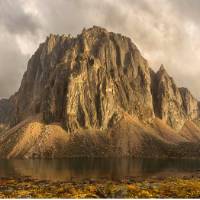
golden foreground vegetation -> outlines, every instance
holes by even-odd
[[[31,178],[14,179],[0,178],[0,198],[62,198],[169,198],[167,197],[176,198],[195,198],[200,197],[200,178],[168,178],[161,180],[149,180],[137,182],[134,182],[134,180],[114,181],[99,181],[91,180],[70,182],[50,181],[41,181],[30,179]]]

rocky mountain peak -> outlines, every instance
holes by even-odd
[[[58,35],[50,34],[45,41],[39,47],[30,59],[19,90],[8,99],[0,100],[0,158],[35,158],[85,156],[141,156],[148,157],[163,156],[168,157],[172,156],[198,155],[199,150],[191,148],[196,141],[200,141],[199,115],[200,111],[200,104],[187,89],[178,87],[163,65],[155,73],[149,66],[147,61],[142,55],[134,43],[127,37],[117,33],[109,32],[103,28],[95,26],[85,30],[75,37],[68,35]]]
[[[95,26],[95,24],[93,27],[89,28],[83,28],[81,35],[82,34],[92,34],[95,35],[93,34],[104,33],[108,33],[108,31],[106,29],[99,26]]]
[[[158,71],[161,72],[165,72],[166,74],[166,70],[163,64],[162,63]]]
[[[126,113],[137,118],[145,123],[149,123],[156,116],[175,129],[180,129],[186,120],[196,118],[198,111],[197,105],[198,101],[190,96],[190,94],[178,88],[173,80],[168,74],[162,64],[157,73],[150,69],[147,60],[143,58],[140,52],[134,43],[127,37],[120,34],[109,32],[105,29],[94,25],[93,28],[83,29],[82,33],[74,37],[67,35],[62,36],[51,34],[47,38],[45,42],[41,44],[38,49],[28,62],[28,66],[23,78],[19,91],[7,101],[14,107],[9,115],[12,120],[16,124],[30,116],[39,114],[43,116],[43,120],[47,123],[58,122],[69,132],[73,132],[79,129],[107,129],[119,121]]]
[[[150,90],[151,79],[147,62],[142,56],[136,46],[132,43],[130,39],[122,35],[109,32],[102,28],[96,26],[84,30],[81,34],[74,38],[50,34],[45,43],[41,44],[39,48],[29,61],[27,70],[23,78],[21,86],[15,98],[15,109],[12,115],[17,123],[31,115],[42,113],[45,122],[61,122],[66,129],[70,132],[80,128],[107,128],[120,119],[124,112],[137,116],[142,120],[147,121],[154,116],[152,105],[151,88]]]
[[[163,77],[163,78],[167,79],[171,79],[171,78],[163,64],[162,64],[157,72],[157,76]]]
[[[197,118],[198,118],[198,114],[199,110],[198,105],[198,100],[194,98],[187,88],[178,88],[174,80],[173,79],[167,72],[163,65],[161,65],[161,66],[157,73],[154,74],[153,79],[153,88],[152,90],[154,102],[154,108],[156,115],[173,128],[177,130],[181,129],[184,124],[186,120],[191,120]]]

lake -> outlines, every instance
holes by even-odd
[[[137,159],[125,158],[121,159],[117,158],[113,159],[95,159],[78,158],[74,159],[65,159],[57,160],[59,159],[49,160],[0,160],[0,177],[15,177],[30,176],[31,178],[43,180],[68,181],[74,180],[91,179],[102,179],[117,180],[132,177],[132,178],[137,177],[145,178],[148,177],[171,176],[183,175],[200,171],[200,160],[188,159]]]

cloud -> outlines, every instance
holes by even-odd
[[[0,0],[0,61],[0,98],[9,96],[13,94],[19,87],[22,76],[26,68],[26,65],[28,61],[28,58],[33,51],[34,50],[30,48],[36,48],[39,35],[40,28],[40,23],[36,19],[36,17],[32,14],[25,11],[23,1],[19,0],[12,1],[10,0]]]
[[[39,27],[40,26],[39,23],[34,16],[29,13],[26,12],[23,8],[23,1],[19,0],[14,0],[16,1],[10,0],[0,0],[0,25],[4,27],[9,32],[13,34],[26,34],[28,33],[35,34]]]
[[[16,90],[19,86],[22,75],[26,66],[26,62],[28,61],[28,57],[21,54],[18,45],[14,39],[13,41],[13,36],[7,32],[5,32],[5,35],[1,34],[0,37],[0,44],[1,48],[0,49],[0,72],[1,70],[0,77],[0,97],[7,97],[15,92]]]
[[[111,31],[119,32],[132,38],[133,42],[137,44],[143,55],[148,59],[150,66],[156,70],[163,63],[170,74],[174,77],[179,86],[183,86],[188,87],[196,97],[200,98],[200,91],[199,80],[200,70],[199,66],[200,60],[200,15],[199,11],[200,7],[200,0],[102,0],[56,0],[17,0],[13,1],[9,0],[0,0],[0,30],[4,37],[3,39],[0,35],[0,69],[4,75],[0,75],[0,96],[10,96],[18,87],[22,74],[26,67],[27,58],[35,51],[40,42],[44,40],[46,36],[51,33],[69,33],[76,35],[85,27],[96,25],[102,26]],[[16,78],[11,78],[13,72],[17,72]],[[3,89],[1,85],[4,85]]]

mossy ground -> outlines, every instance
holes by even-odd
[[[61,182],[43,181],[33,180],[28,178],[18,179],[12,179],[0,178],[0,198],[66,198],[169,198],[167,197],[176,198],[196,198],[200,197],[200,178],[191,178],[187,179],[181,178],[168,178],[161,180],[149,180],[138,182],[134,182],[134,180],[112,181],[91,181],[91,180],[75,182]]]

